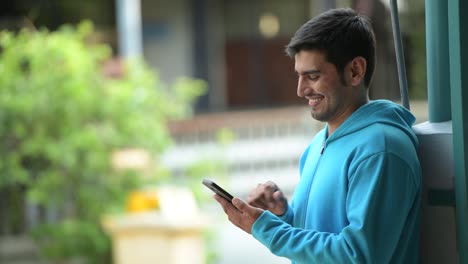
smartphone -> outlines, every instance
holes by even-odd
[[[204,179],[203,179],[202,183],[207,187],[212,190],[212,191],[225,199],[231,203],[232,203],[232,199],[235,198],[229,193],[219,186],[214,182],[210,180]]]

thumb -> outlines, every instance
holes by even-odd
[[[257,208],[253,207],[249,205],[239,198],[235,197],[232,201],[232,204],[240,211],[250,216],[255,216],[257,213]]]

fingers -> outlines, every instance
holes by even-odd
[[[234,213],[241,214],[245,214],[252,217],[256,215],[256,208],[249,205],[247,203],[240,199],[236,197],[232,200],[232,204],[227,201],[223,198],[218,195],[215,194],[214,197],[221,205],[226,214],[230,216]]]
[[[265,183],[257,185],[257,186],[249,195],[247,200],[249,204],[253,206],[258,207],[265,209],[272,209],[276,207],[279,201],[283,202],[284,195],[283,194],[278,187],[274,182],[269,181]]]
[[[233,205],[241,212],[251,217],[254,217],[256,212],[256,208],[249,205],[237,197],[233,199]]]
[[[237,211],[237,209],[233,204],[228,202],[227,200],[216,194],[213,196],[218,203],[221,204],[222,207],[225,213],[229,215],[230,213],[230,211]]]
[[[267,207],[266,201],[268,196],[267,193],[269,191],[267,187],[266,189],[266,184],[258,184],[256,188],[250,193],[247,200],[249,204],[254,205],[252,206],[260,207],[266,209]]]
[[[278,203],[282,203],[287,202],[287,200],[285,196],[284,197],[284,193],[280,190],[278,190],[274,192],[272,196],[273,200],[277,201],[275,202]]]
[[[244,201],[236,197],[236,198],[233,199],[233,205],[237,208],[240,213],[241,211],[243,218],[244,216],[244,221],[246,221],[250,222],[250,226],[249,228],[250,230],[251,226],[256,220],[264,211],[262,209],[251,206]]]
[[[263,209],[256,208],[249,205],[245,202],[238,198],[237,197],[233,199],[232,204],[227,201],[218,195],[214,195],[214,197],[222,206],[224,211],[228,217],[229,221],[246,232],[250,234],[251,230],[253,224],[259,216],[263,213]]]

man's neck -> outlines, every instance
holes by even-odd
[[[364,99],[358,102],[353,106],[349,108],[348,109],[348,110],[342,113],[337,119],[332,122],[328,122],[327,124],[328,124],[327,138],[333,134],[345,121],[348,118],[358,109],[369,102],[369,99],[367,95]]]

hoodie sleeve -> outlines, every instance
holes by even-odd
[[[287,223],[291,225],[292,225],[293,221],[293,219],[294,215],[293,210],[291,205],[288,205],[288,207],[283,215],[279,216],[278,217],[278,218]]]
[[[267,211],[260,216],[252,227],[252,235],[267,247],[274,254],[288,258],[299,263],[389,263],[392,259],[392,255],[397,247],[409,241],[401,241],[400,235],[405,226],[408,216],[418,210],[419,206],[418,202],[419,188],[414,173],[404,160],[394,155],[386,153],[378,153],[364,159],[349,168],[349,173],[348,177],[349,185],[346,204],[349,223],[340,233],[328,233],[294,227]]]

